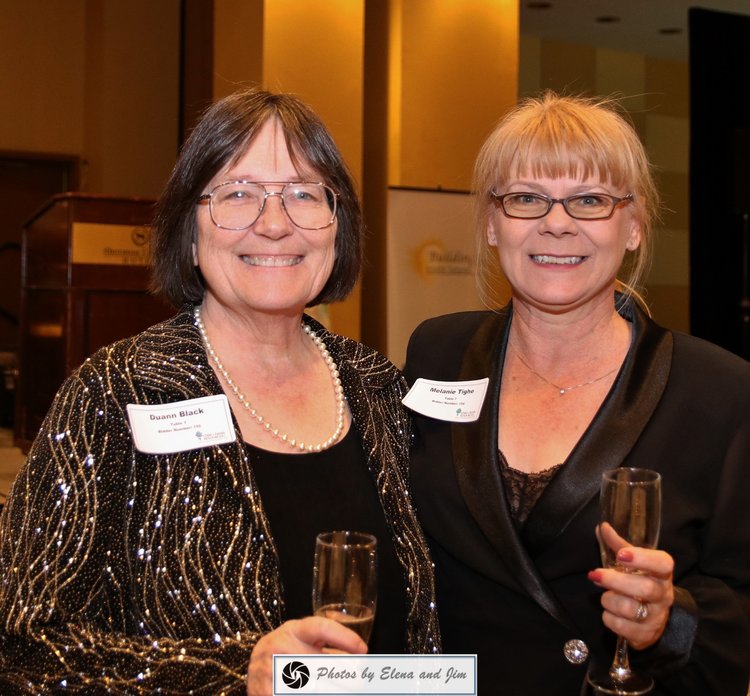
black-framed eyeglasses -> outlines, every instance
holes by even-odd
[[[336,218],[337,206],[337,194],[327,185],[317,182],[260,182],[238,180],[220,183],[209,192],[199,197],[197,203],[208,201],[210,215],[213,222],[219,228],[238,231],[247,229],[257,222],[264,210],[267,199],[275,195],[280,198],[283,210],[295,226],[308,230],[318,230],[330,226]],[[282,187],[277,191],[267,191],[267,186]]]
[[[553,198],[540,194],[528,192],[514,192],[503,194],[499,194],[492,190],[489,195],[500,204],[502,210],[507,217],[521,219],[538,219],[547,215],[554,204],[560,203],[571,218],[583,220],[603,220],[611,217],[618,206],[634,201],[633,193],[620,197],[602,193],[583,193],[560,199]]]

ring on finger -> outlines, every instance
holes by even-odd
[[[648,607],[647,603],[643,602],[642,600],[638,600],[638,604],[634,618],[634,621],[639,622],[645,621],[649,614]]]

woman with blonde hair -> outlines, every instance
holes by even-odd
[[[479,693],[567,695],[587,693],[586,671],[611,663],[616,633],[628,640],[635,669],[655,679],[654,694],[745,696],[750,668],[750,514],[750,366],[740,358],[706,342],[657,326],[644,310],[637,292],[649,259],[652,226],[659,204],[646,153],[634,130],[609,101],[547,94],[522,102],[498,124],[481,149],[475,168],[476,228],[483,294],[492,300],[501,271],[511,286],[511,302],[493,311],[461,313],[429,320],[416,328],[409,345],[405,373],[410,384],[421,378],[444,384],[488,379],[487,390],[475,421],[461,421],[434,410],[415,413],[412,476],[418,509],[436,564],[437,592],[445,652],[478,653]],[[628,572],[602,567],[595,532],[599,518],[598,497],[603,471],[620,467],[655,468],[663,478],[663,517],[659,550],[614,543],[618,564]]]

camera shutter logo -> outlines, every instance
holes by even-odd
[[[299,661],[292,661],[284,666],[282,673],[282,679],[287,687],[296,689],[304,687],[308,683],[310,676],[309,670],[305,664]]]

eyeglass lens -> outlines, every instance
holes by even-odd
[[[236,230],[247,229],[257,221],[263,211],[267,198],[276,195],[281,195],[283,207],[290,220],[297,226],[306,229],[320,229],[329,226],[335,217],[335,197],[332,190],[323,184],[313,183],[292,183],[284,185],[281,191],[269,191],[261,184],[250,182],[232,182],[218,185],[213,191],[210,200],[211,213],[214,223],[222,228]]]
[[[575,218],[584,219],[600,219],[610,217],[619,199],[603,194],[580,194],[560,200],[569,215]],[[505,194],[501,199],[503,208],[508,215],[521,218],[531,218],[542,217],[548,213],[555,201],[540,195],[528,193]]]

